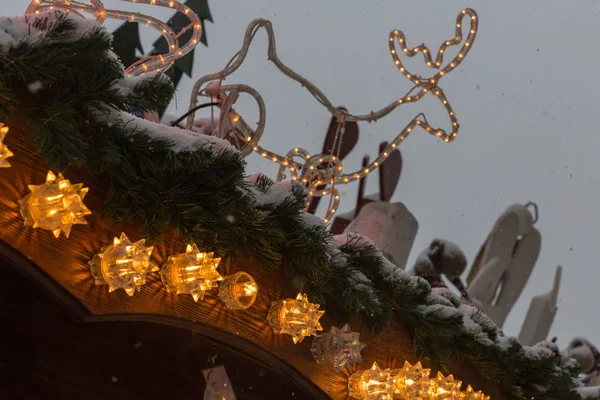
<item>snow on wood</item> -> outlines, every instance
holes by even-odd
[[[533,225],[533,220],[531,214],[525,205],[515,204],[509,207],[496,221],[488,238],[482,247],[480,259],[475,262],[469,274],[467,291],[474,304],[480,308],[501,327],[523,290],[532,272],[541,249],[541,234]]]
[[[532,299],[522,327],[519,335],[519,339],[523,344],[532,345],[546,339],[548,335],[558,309],[557,306],[558,293],[561,279],[562,267],[558,266],[556,270],[554,284],[552,290],[542,295],[537,296]]]

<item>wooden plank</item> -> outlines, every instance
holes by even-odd
[[[259,285],[258,297],[253,307],[244,311],[229,311],[218,299],[215,291],[207,293],[203,301],[195,303],[190,296],[170,294],[163,288],[158,275],[151,276],[140,292],[131,297],[122,291],[108,293],[107,287],[94,286],[87,263],[102,246],[110,243],[114,237],[125,231],[132,240],[140,238],[139,230],[128,224],[112,225],[101,219],[103,186],[101,179],[93,178],[77,170],[69,170],[66,176],[73,183],[83,183],[91,189],[84,202],[94,213],[87,218],[89,225],[74,225],[69,239],[62,237],[55,239],[50,232],[23,227],[17,201],[28,193],[27,185],[43,183],[48,170],[29,141],[27,124],[23,119],[15,118],[7,122],[11,129],[5,142],[15,155],[11,160],[12,168],[0,170],[0,238],[6,245],[0,248],[1,253],[44,285],[59,298],[84,321],[142,321],[163,324],[187,329],[211,338],[263,363],[296,381],[299,387],[315,399],[347,399],[347,373],[337,374],[331,366],[317,365],[310,352],[310,338],[295,346],[289,336],[274,334],[266,321],[267,312],[272,301],[295,296],[297,292],[280,271],[262,271],[252,264],[234,265],[219,270],[223,276],[241,270],[251,274]],[[382,335],[374,336],[361,329],[358,320],[353,320],[350,327],[361,333],[361,341],[368,345],[363,351],[363,365],[355,366],[355,370],[368,368],[375,361],[388,367],[401,366],[405,361],[416,362],[411,340],[407,331],[397,319]],[[186,248],[173,231],[155,245],[153,260],[161,266],[170,255],[182,252]],[[497,398],[494,388],[481,379],[475,370],[455,365],[452,371],[456,377]],[[327,312],[321,321],[327,330],[337,318],[335,311],[324,307]]]

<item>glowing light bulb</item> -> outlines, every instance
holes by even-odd
[[[460,400],[490,400],[490,396],[486,396],[482,391],[479,391],[475,392],[471,385],[468,385],[466,390],[465,391],[460,393]]]
[[[217,287],[219,281],[224,279],[217,271],[218,266],[221,258],[214,258],[214,252],[207,253],[201,252],[195,244],[188,245],[185,252],[174,256],[170,256],[165,263],[160,273],[162,281],[169,293],[186,294],[192,295],[194,302],[203,299],[205,292]]]
[[[347,323],[342,328],[332,327],[329,332],[316,337],[311,346],[311,352],[317,364],[323,364],[332,365],[338,374],[343,367],[350,368],[353,363],[358,363],[362,362],[361,350],[366,346],[359,341],[359,333],[352,331]]]
[[[422,368],[421,362],[419,362],[413,366],[406,360],[403,368],[391,371],[394,388],[394,393],[397,397],[409,399],[426,398],[424,395],[428,394],[430,386],[430,381],[429,376],[430,370]]]
[[[348,384],[349,396],[352,398],[364,400],[392,400],[394,393],[394,382],[389,369],[382,370],[375,362],[370,369],[357,372],[349,377]]]
[[[455,381],[453,375],[449,375],[448,377],[444,377],[439,371],[435,379],[431,379],[429,385],[429,394],[431,400],[452,400],[456,399],[459,395],[460,387],[462,383],[461,381]]]
[[[59,173],[58,177],[50,170],[43,185],[27,185],[31,192],[19,201],[22,215],[24,219],[24,225],[49,230],[58,238],[61,232],[68,238],[73,224],[88,224],[84,217],[92,213],[84,204],[83,200],[88,191],[81,183],[73,185]]]
[[[109,285],[109,293],[122,288],[129,296],[133,296],[136,290],[140,291],[142,285],[146,284],[146,278],[149,273],[158,271],[158,267],[150,262],[150,257],[154,247],[146,247],[144,238],[134,243],[129,240],[129,239],[123,232],[119,238],[115,237],[112,245],[102,248],[92,259],[89,263],[91,272],[96,285]]]
[[[248,274],[244,272],[237,272],[235,274],[225,277],[219,288],[218,296],[228,309],[233,310],[241,310],[249,308],[255,302],[258,291],[258,286],[252,277]]]
[[[287,299],[272,302],[268,313],[267,320],[274,332],[280,334],[282,333],[291,335],[294,343],[298,343],[308,336],[316,336],[317,331],[322,331],[322,327],[319,322],[320,317],[325,313],[319,310],[320,305],[311,303],[308,300],[306,294],[299,293],[296,299]]]
[[[0,168],[7,168],[11,166],[7,159],[13,156],[13,153],[9,150],[7,146],[3,144],[5,137],[9,130],[8,126],[6,126],[2,123],[0,123]]]
[[[232,122],[235,123],[239,122],[241,118],[241,117],[238,113],[233,110],[230,110],[230,117]]]

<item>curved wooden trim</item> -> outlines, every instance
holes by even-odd
[[[104,322],[143,322],[159,324],[192,331],[197,333],[216,342],[221,346],[233,349],[240,355],[294,380],[311,398],[329,400],[329,396],[315,384],[279,357],[239,336],[235,335],[212,326],[179,318],[156,314],[116,314],[94,315],[75,297],[38,266],[16,251],[5,242],[0,239],[0,260],[14,266],[37,284],[51,296],[57,299],[75,320],[85,323]]]

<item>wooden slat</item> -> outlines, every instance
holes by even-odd
[[[220,268],[221,274],[225,275],[242,270],[252,275],[259,285],[259,294],[253,307],[244,311],[229,311],[218,299],[215,291],[207,293],[203,301],[194,304],[191,296],[170,294],[164,289],[157,274],[151,277],[141,291],[130,298],[122,290],[108,294],[107,287],[95,287],[86,262],[103,246],[112,242],[113,237],[125,232],[133,240],[140,238],[139,230],[128,224],[111,225],[101,219],[103,182],[76,170],[69,170],[65,175],[73,184],[82,182],[91,189],[84,202],[94,213],[87,218],[89,225],[74,225],[69,239],[62,237],[55,239],[50,232],[23,226],[17,201],[28,193],[27,184],[43,184],[48,170],[29,141],[27,124],[23,119],[15,118],[7,122],[11,129],[5,141],[15,155],[10,160],[12,168],[0,170],[0,240],[6,244],[0,252],[39,281],[62,300],[82,321],[143,321],[170,325],[195,331],[229,346],[294,379],[302,389],[316,399],[347,399],[347,380],[350,370],[337,375],[331,366],[320,366],[315,363],[310,352],[311,339],[305,339],[303,343],[294,345],[290,336],[274,334],[266,320],[267,312],[272,301],[295,296],[296,292],[280,271],[263,271],[252,265],[234,265],[226,270]],[[411,341],[407,331],[398,321],[380,335],[374,336],[361,329],[358,320],[353,320],[350,327],[361,333],[361,341],[368,345],[363,351],[363,364],[354,368],[366,369],[375,361],[385,367],[401,366],[405,360],[416,362]],[[174,233],[165,236],[155,247],[152,260],[161,265],[170,255],[183,252],[186,247]],[[456,365],[453,372],[456,377],[497,398],[494,389],[484,382],[475,371]],[[335,312],[328,310],[321,321],[327,330],[336,319]]]

